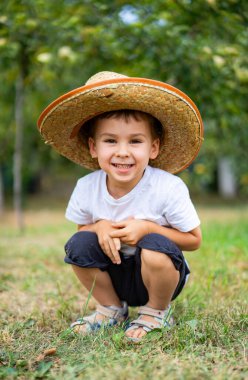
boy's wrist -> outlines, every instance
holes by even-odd
[[[153,233],[153,228],[152,228],[154,224],[154,223],[150,221],[146,221],[146,224],[147,234],[149,234]]]
[[[99,228],[100,230],[103,226],[103,225],[107,226],[105,225],[110,225],[112,222],[108,220],[102,219],[100,220],[99,220],[93,224],[93,229],[94,229],[93,233],[94,231],[96,234],[99,232]]]
[[[93,233],[94,231],[97,235],[98,234],[101,220],[98,221],[93,224],[93,231],[94,229]]]
[[[155,233],[160,233],[159,229],[160,229],[161,226],[156,223],[152,221],[147,221],[147,232],[148,234]]]

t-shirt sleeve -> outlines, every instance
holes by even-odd
[[[200,225],[200,221],[194,206],[190,198],[189,192],[187,187],[182,180],[178,177],[178,181],[174,184],[170,190],[165,210],[164,211],[166,219],[171,227],[183,232],[187,232],[192,230]]]
[[[84,181],[84,179],[80,179],[77,183],[76,187],[75,187],[71,196],[65,213],[65,217],[69,220],[77,224],[82,225],[88,224],[92,223],[92,217],[89,208],[88,196],[89,192],[88,185],[87,181]]]

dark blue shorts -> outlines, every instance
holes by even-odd
[[[141,249],[146,249],[163,253],[170,257],[175,267],[180,273],[180,279],[176,289],[173,295],[172,300],[176,298],[182,290],[185,284],[187,276],[190,272],[181,250],[171,241],[167,238],[158,234],[149,234],[144,237],[138,242],[135,255],[125,259],[121,253],[121,265],[113,264],[109,258],[104,253],[99,245],[96,233],[85,231],[79,231],[72,236],[65,245],[65,249],[66,255],[64,261],[67,263],[86,268],[98,268],[109,273],[114,287],[117,294],[121,300],[125,300],[129,306],[138,306],[145,305],[148,301],[148,293],[141,276],[141,260],[140,255]]]

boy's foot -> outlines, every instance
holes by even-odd
[[[98,330],[102,327],[112,327],[122,323],[128,318],[128,307],[126,302],[122,302],[122,307],[111,306],[107,306],[98,305],[95,312],[89,316],[84,317],[80,318],[70,326],[73,332],[81,334],[87,334]]]
[[[139,317],[131,322],[129,327],[127,329],[125,334],[127,338],[131,341],[136,343],[140,342],[143,337],[149,332],[157,328],[168,327],[172,326],[173,322],[173,318],[171,316],[171,309],[170,305],[166,310],[159,310],[151,308],[147,306],[141,306],[138,310]]]

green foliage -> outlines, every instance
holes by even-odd
[[[186,92],[197,104],[202,114],[205,126],[205,142],[196,164],[204,168],[203,182],[207,184],[212,183],[216,170],[216,164],[219,157],[228,156],[232,159],[241,188],[248,184],[247,161],[248,139],[246,99],[247,95],[248,72],[247,67],[248,31],[247,27],[248,9],[246,0],[207,0],[191,1],[181,0],[151,1],[143,0],[139,2],[118,0],[112,1],[63,1],[5,0],[0,3],[0,58],[1,81],[5,83],[0,102],[2,113],[0,124],[0,166],[5,166],[10,173],[13,150],[13,137],[14,133],[13,110],[16,78],[21,69],[25,76],[25,89],[24,174],[28,179],[48,166],[52,169],[53,163],[63,165],[64,161],[43,144],[35,127],[38,115],[47,104],[59,95],[76,87],[83,85],[89,76],[100,70],[111,70],[124,73],[131,76],[144,76],[168,82]],[[199,166],[193,166],[193,181],[198,180]]]

